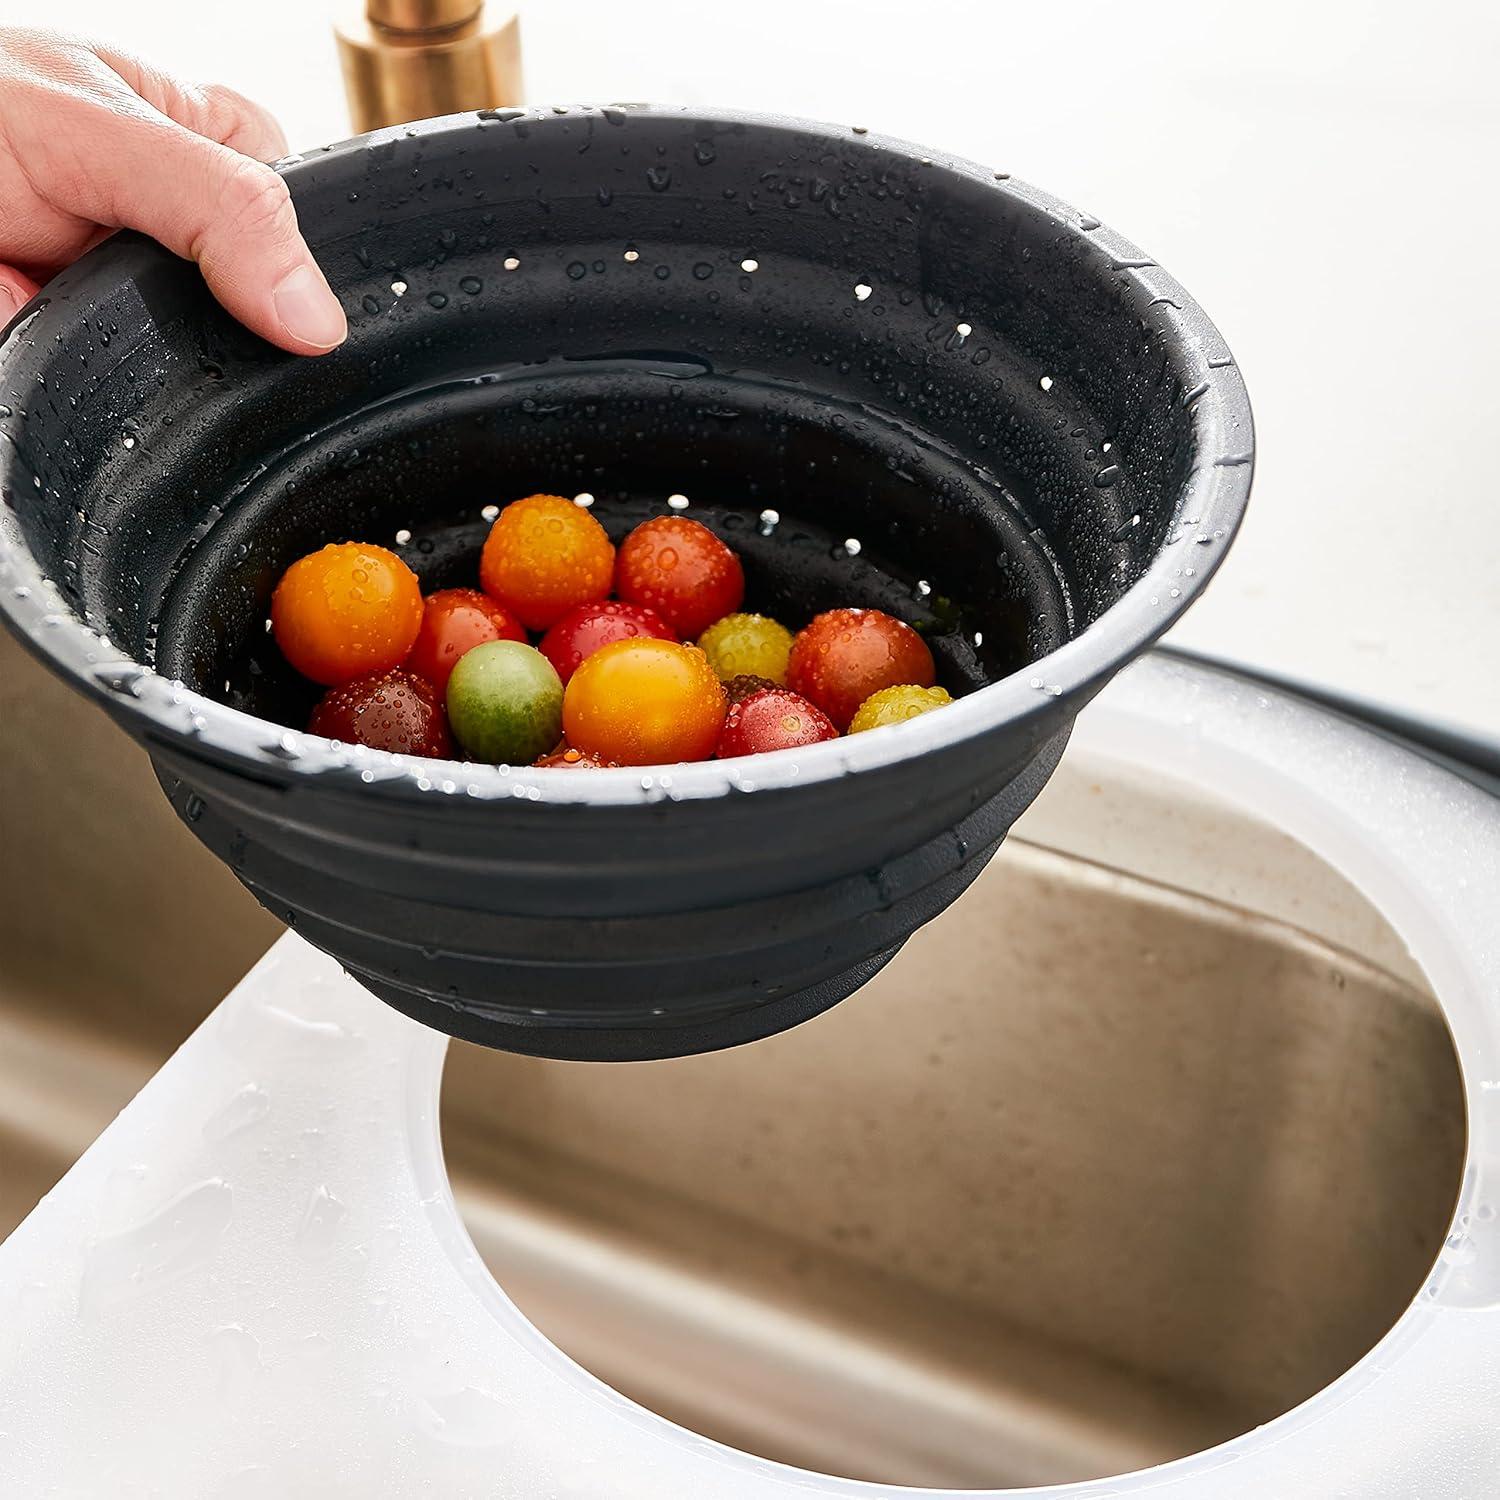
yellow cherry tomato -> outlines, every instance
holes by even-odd
[[[654,765],[707,759],[713,755],[725,716],[725,694],[704,653],[694,646],[650,638],[633,638],[608,644],[584,659],[567,683],[563,707],[564,735],[572,748],[621,765]]]
[[[698,644],[707,656],[720,680],[726,682],[737,676],[750,675],[764,678],[778,685],[784,685],[793,638],[792,633],[774,619],[754,613],[732,613],[718,620],[699,637]]]
[[[944,688],[904,684],[885,688],[869,696],[855,712],[848,729],[851,734],[904,722],[951,703],[951,696]]]

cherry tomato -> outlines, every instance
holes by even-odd
[[[634,529],[621,546],[616,566],[615,589],[621,599],[651,607],[680,637],[693,639],[718,619],[738,609],[744,594],[744,575],[738,556],[706,527],[690,518],[675,515],[653,518]]]
[[[789,689],[774,686],[755,693],[729,708],[716,752],[721,759],[810,745],[839,737],[837,729],[821,710]]]
[[[904,684],[885,688],[873,694],[862,703],[850,722],[848,732],[852,734],[900,723],[951,703],[951,697],[945,689]]]
[[[432,684],[443,695],[449,677],[458,659],[473,647],[491,640],[502,639],[526,642],[526,632],[510,612],[477,589],[456,588],[437,591],[426,597],[421,628],[404,666]]]
[[[563,728],[570,746],[624,765],[653,765],[708,759],[714,752],[725,715],[724,693],[704,654],[697,647],[642,637],[606,645],[583,661],[567,685],[563,706]]]
[[[460,658],[449,677],[446,698],[453,733],[466,752],[477,760],[510,765],[527,765],[557,745],[561,735],[562,685],[550,663],[530,644],[498,639],[475,647]]]
[[[704,631],[698,641],[722,681],[748,674],[766,678],[777,684],[784,684],[793,635],[783,625],[766,616],[750,613],[732,613],[721,618]]]
[[[936,669],[928,646],[910,626],[879,610],[842,608],[819,615],[795,637],[788,665],[787,684],[822,709],[839,729],[846,729],[861,703],[883,688],[899,685],[932,686]]]
[[[382,547],[351,542],[329,545],[296,561],[285,571],[273,594],[271,608],[273,635],[284,656],[298,672],[329,687],[391,670],[404,662],[422,624],[423,606],[417,578],[397,555]]]
[[[401,669],[359,679],[330,689],[314,709],[308,724],[309,732],[345,742],[403,754],[435,758],[451,758],[454,747],[439,694],[429,681]]]
[[[609,768],[616,763],[606,761],[595,755],[575,749],[564,742],[558,748],[534,762],[535,767],[544,768],[573,769],[575,768],[596,769]]]
[[[564,496],[533,495],[506,506],[496,520],[485,543],[480,560],[480,581],[486,593],[513,613],[529,630],[546,630],[575,606],[603,599],[611,589],[615,551],[599,521]]]
[[[766,678],[750,674],[739,674],[723,684],[727,704],[731,707],[763,689],[775,688],[781,685]]]
[[[615,641],[641,637],[674,640],[675,636],[655,611],[644,606],[617,600],[607,600],[596,603],[581,605],[570,611],[548,630],[538,646],[565,684],[582,661],[603,646]]]

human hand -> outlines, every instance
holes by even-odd
[[[198,265],[215,296],[234,316],[271,342],[295,353],[318,354],[338,346],[348,334],[344,313],[303,240],[285,183],[263,162],[286,154],[286,142],[277,123],[264,109],[224,86],[186,84],[109,45],[30,28],[0,28],[0,327],[38,288],[38,283],[122,226],[142,231]]]

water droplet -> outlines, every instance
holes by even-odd
[[[514,271],[520,268],[520,260],[514,256],[507,256],[503,262],[503,266],[506,271]]]
[[[572,261],[566,268],[567,277],[576,281],[583,279],[587,273],[587,266],[582,261]]]
[[[468,295],[478,295],[483,289],[483,282],[479,277],[470,275],[461,278],[459,282],[460,289]]]
[[[574,504],[579,507],[585,509],[591,508],[595,502],[595,498],[593,494],[588,492],[582,492],[574,496]]]
[[[746,273],[755,273],[759,268],[759,262],[753,258],[746,258],[741,261],[740,266],[741,270]]]
[[[348,1214],[347,1206],[330,1192],[326,1185],[320,1185],[310,1196],[295,1237],[298,1245],[306,1252],[317,1254],[331,1249],[338,1235],[340,1227]]]
[[[652,191],[660,193],[670,188],[672,178],[670,169],[660,165],[655,165],[646,169],[646,177],[648,185]]]
[[[437,310],[445,308],[448,303],[448,297],[444,293],[435,290],[427,294],[426,300],[430,306]]]
[[[667,504],[673,511],[682,511],[688,509],[691,504],[687,496],[680,494],[673,494],[668,497]]]
[[[1050,391],[1053,385],[1053,378],[1049,375],[1045,374],[1040,377],[1039,383],[1040,387],[1043,391]]]
[[[872,295],[873,289],[869,284],[860,283],[855,285],[854,290],[854,294],[857,301],[865,301]]]
[[[137,698],[141,696],[143,682],[147,675],[147,670],[135,662],[115,662],[96,667],[93,674],[96,680],[111,691]],[[49,617],[59,622],[62,617]]]
[[[404,280],[393,280],[389,287],[395,296],[402,297],[408,289],[408,285]]]
[[[233,1194],[225,1180],[215,1177],[180,1192],[140,1224],[124,1231],[95,1239],[86,1249],[80,1299],[81,1306],[92,1313],[118,1306],[146,1293],[163,1280],[212,1258],[233,1216]]]
[[[265,1118],[270,1111],[270,1099],[263,1089],[252,1083],[241,1088],[216,1112],[207,1119],[202,1128],[203,1135],[212,1143],[217,1143],[250,1128]]]

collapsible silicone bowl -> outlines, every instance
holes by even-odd
[[[748,116],[629,107],[483,113],[379,132],[282,165],[307,235],[351,317],[348,344],[326,359],[286,357],[238,327],[210,300],[195,269],[141,238],[122,234],[61,275],[11,324],[0,352],[0,610],[33,651],[144,744],[177,812],[267,907],[397,1008],[454,1035],[525,1052],[600,1060],[674,1055],[744,1042],[801,1022],[851,993],[969,884],[1057,762],[1079,707],[1181,614],[1224,556],[1249,494],[1253,435],[1245,388],[1219,335],[1171,277],[1095,220],[992,171],[853,130]],[[925,629],[957,704],[904,725],[778,755],[670,767],[583,772],[407,760],[302,734],[311,694],[278,663],[265,626],[270,589],[290,560],[327,540],[354,537],[401,547],[428,585],[471,580],[488,507],[534,490],[586,494],[614,535],[672,503],[717,529],[745,556],[752,603],[797,623],[834,604],[881,605]]]

